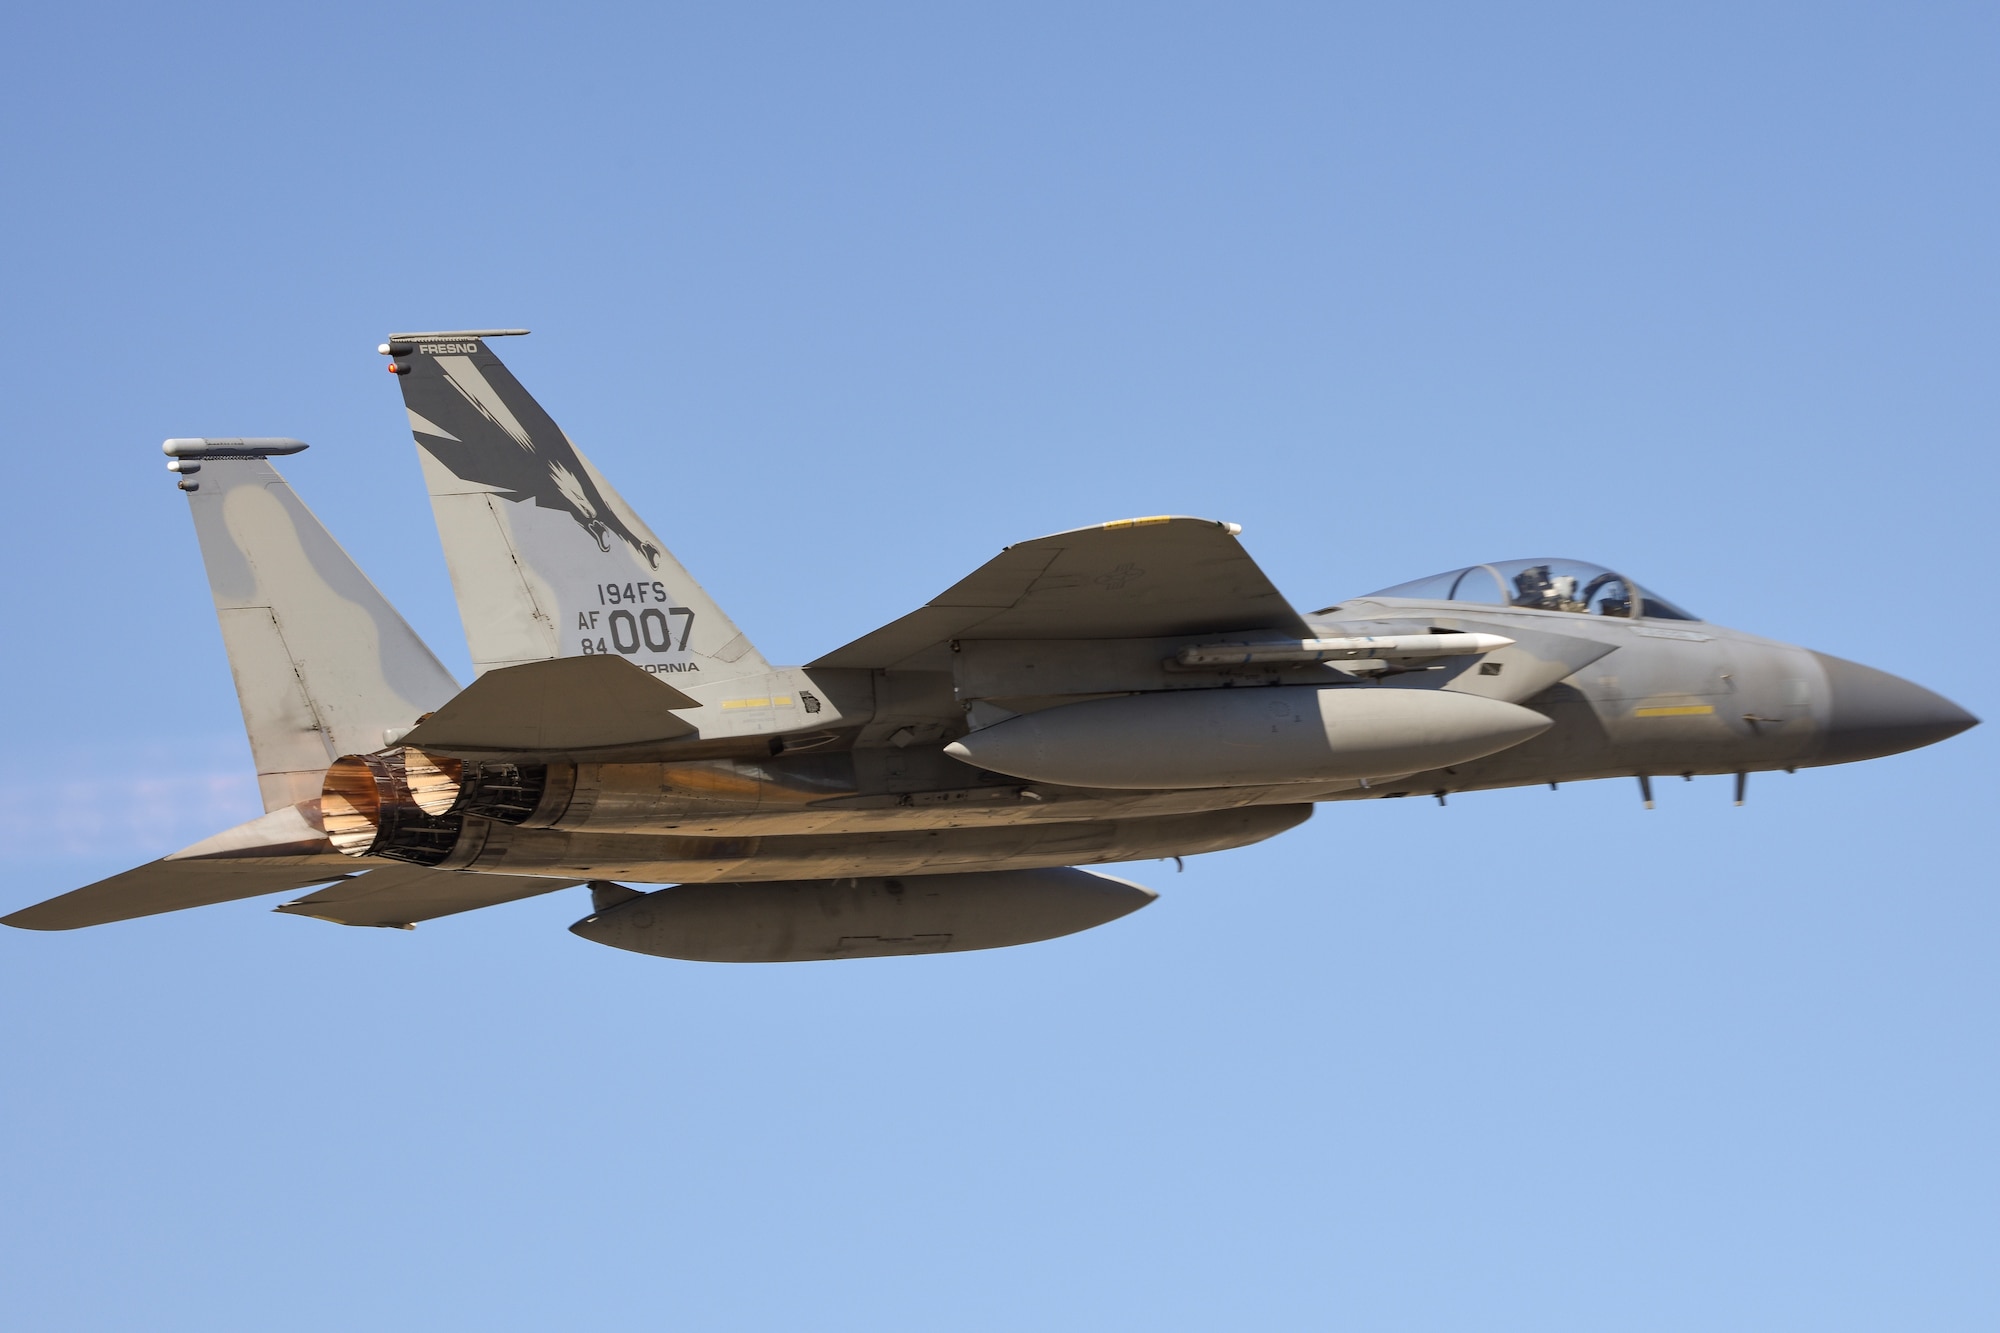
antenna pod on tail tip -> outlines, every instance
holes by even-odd
[[[239,459],[294,455],[310,447],[303,441],[286,437],[250,437],[212,438],[169,438],[161,446],[163,454],[176,459]]]

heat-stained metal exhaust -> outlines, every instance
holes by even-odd
[[[459,779],[455,810],[508,825],[519,825],[529,820],[539,807],[550,784],[551,769],[549,765],[483,762],[464,766]],[[573,785],[574,767],[560,766],[569,773]]]
[[[354,857],[377,856],[429,865],[439,864],[451,853],[468,815],[516,826],[527,820],[543,798],[549,778],[547,766],[500,763],[464,763],[407,746],[361,755],[346,755],[329,767],[322,784],[321,808],[327,834],[337,851]]]
[[[459,760],[429,755],[417,749],[406,747],[399,751],[403,764],[403,778],[414,804],[428,815],[441,816],[451,813],[459,802],[463,767]]]
[[[322,784],[321,809],[325,830],[336,850],[353,857],[372,856],[436,866],[450,854],[463,828],[463,815],[451,812],[459,789],[456,761],[437,760],[416,750],[400,749],[365,755],[344,755],[330,766]]]

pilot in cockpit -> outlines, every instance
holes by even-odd
[[[1604,616],[1625,618],[1633,615],[1633,603],[1627,584],[1617,575],[1608,571],[1598,575],[1586,588],[1583,595],[1585,605],[1578,609],[1587,609],[1593,598],[1597,598],[1597,613]]]
[[[1523,570],[1514,577],[1516,593],[1512,600],[1513,606],[1581,613],[1588,608],[1577,598],[1577,579],[1570,575],[1552,575],[1550,566],[1542,563]]]
[[[1614,580],[1604,596],[1598,604],[1598,614],[1608,617],[1627,618],[1633,615],[1633,603],[1622,582]]]

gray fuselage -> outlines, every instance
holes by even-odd
[[[1415,669],[1363,675],[1355,663],[1175,669],[1175,650],[1217,638],[961,644],[939,671],[798,670],[801,686],[842,703],[836,728],[745,740],[767,753],[623,762],[551,762],[537,806],[516,824],[475,818],[443,868],[685,881],[911,873],[952,868],[1025,868],[1185,855],[1255,842],[1302,822],[1315,802],[1402,797],[1628,776],[1746,773],[1843,762],[1914,748],[1972,725],[1971,716],[1921,687],[1856,664],[1708,623],[1374,596],[1346,603],[1310,621],[1324,638],[1418,632],[1493,633],[1514,640],[1508,649]],[[943,747],[982,725],[1071,707],[1110,699],[1148,697],[1153,718],[1212,706],[1218,691],[1326,692],[1433,691],[1471,694],[1524,707],[1549,720],[1539,735],[1451,766],[1312,780],[1152,790],[1025,780],[956,760]],[[1198,750],[1203,737],[1191,726],[1185,744]]]

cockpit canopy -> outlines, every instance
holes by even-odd
[[[1526,559],[1465,567],[1385,589],[1370,596],[1475,603],[1627,618],[1639,617],[1691,621],[1699,619],[1619,574],[1587,562],[1561,559]]]

